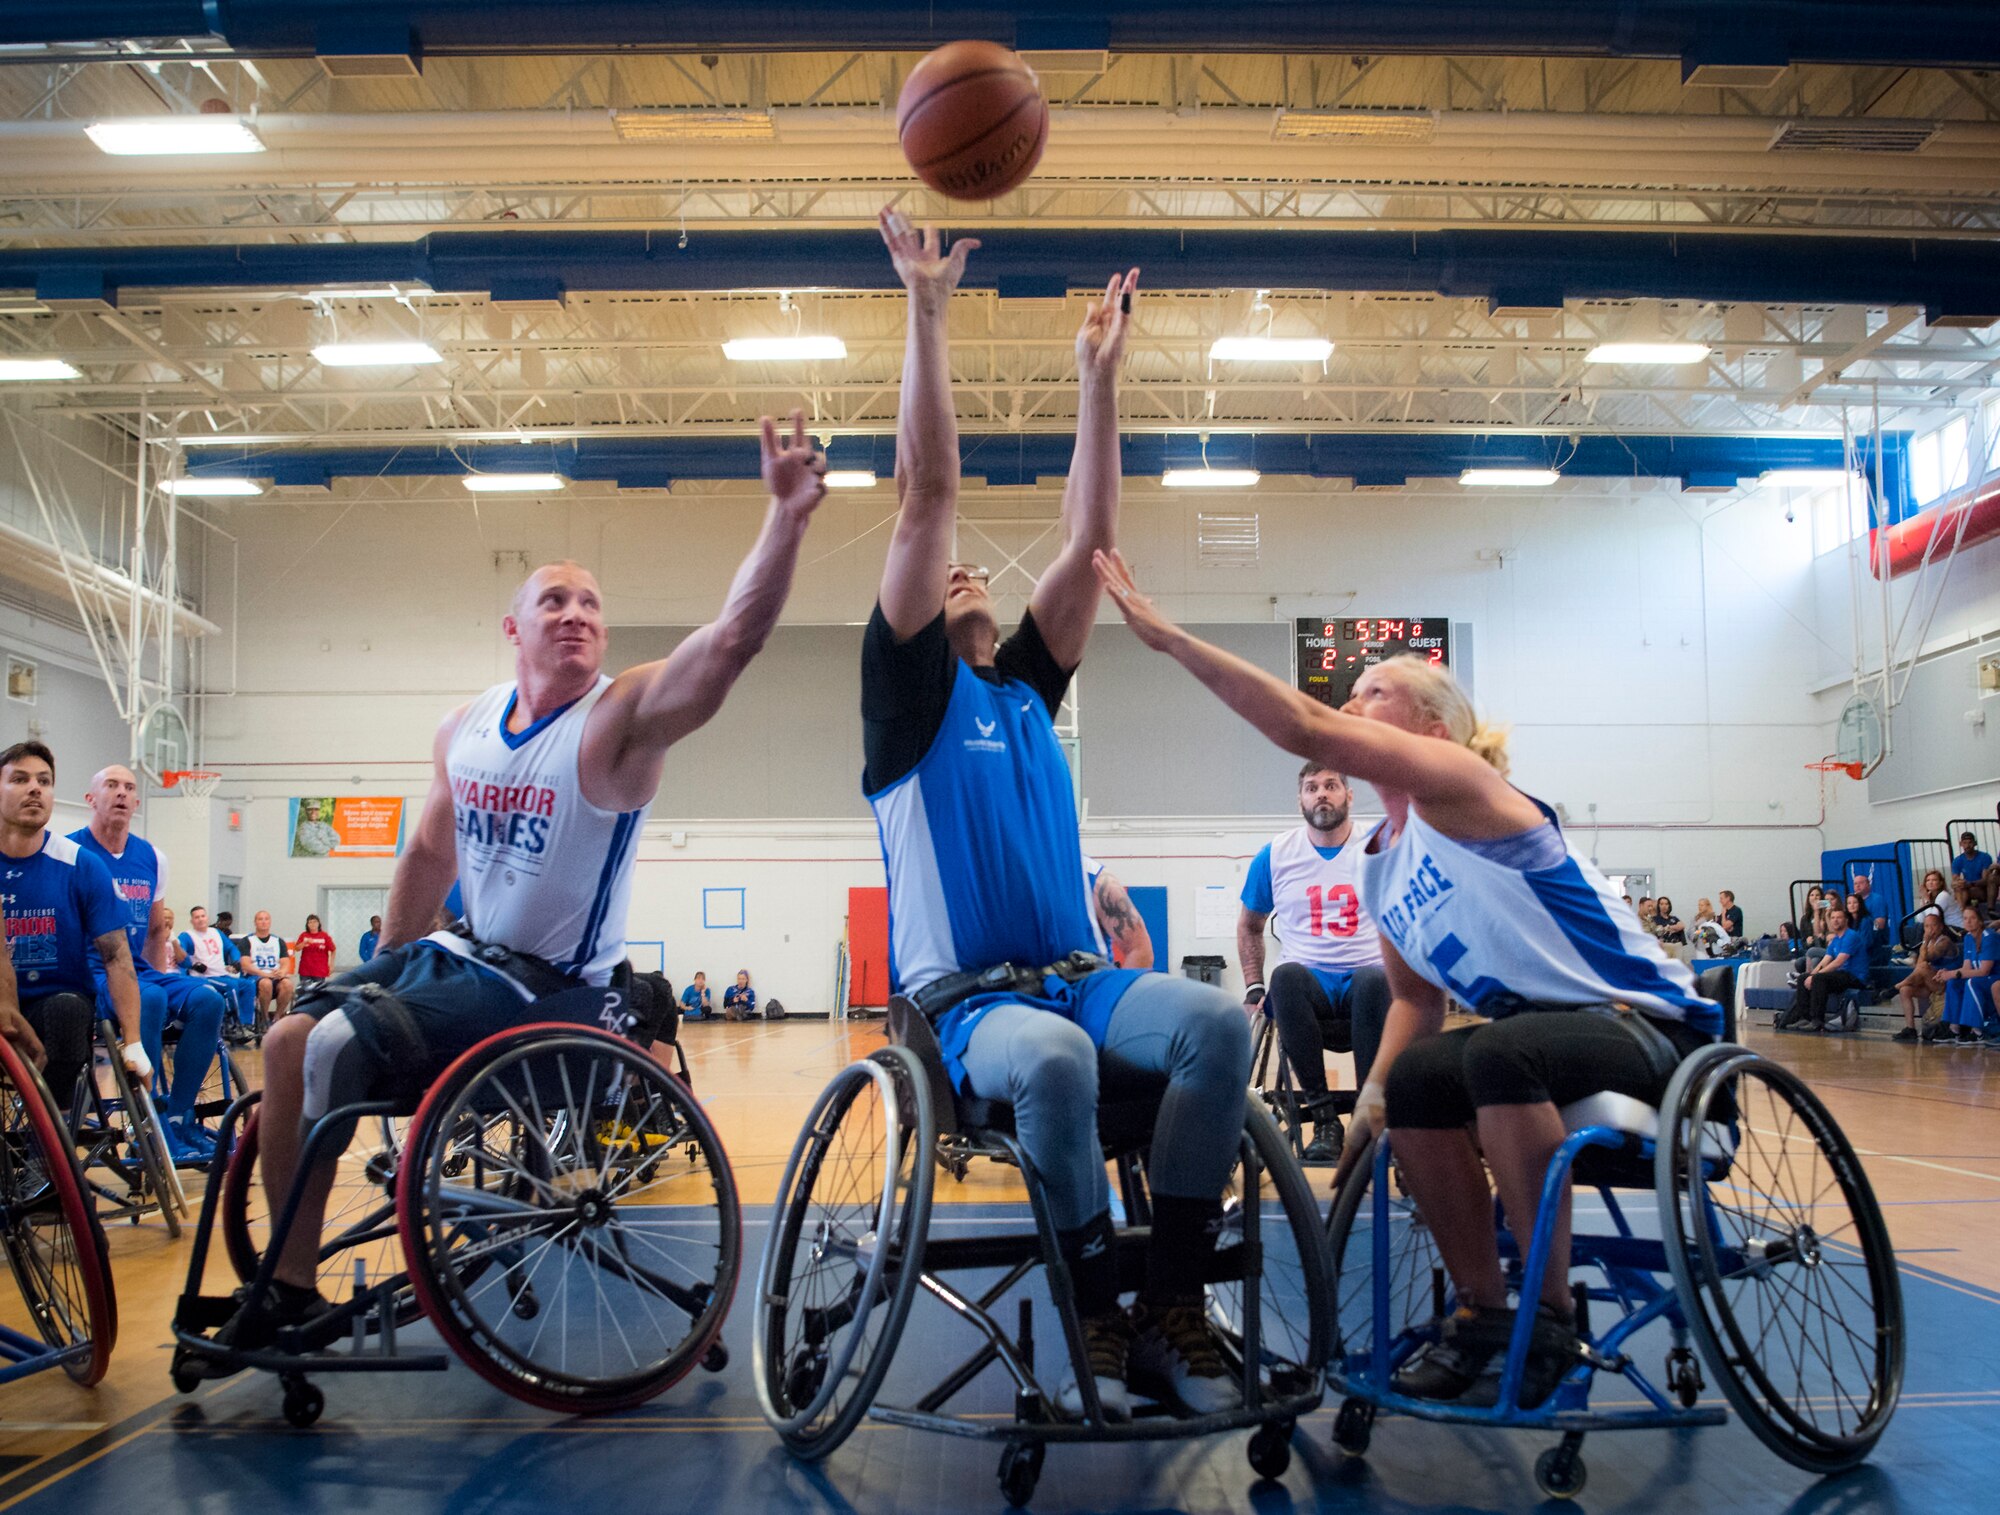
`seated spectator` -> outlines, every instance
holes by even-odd
[[[1804,973],[1796,988],[1794,1004],[1777,1025],[1778,1030],[1787,1030],[1802,1026],[1813,1031],[1824,1031],[1827,1005],[1832,998],[1847,989],[1857,987],[1865,982],[1854,965],[1857,955],[1865,965],[1866,949],[1864,933],[1850,928],[1845,910],[1837,906],[1829,912],[1829,925],[1835,928],[1835,934],[1824,956]]]
[[[209,925],[206,907],[196,906],[189,911],[189,928],[173,939],[175,959],[184,972],[209,979],[224,996],[232,1012],[221,1033],[233,1045],[243,1045],[253,1039],[257,1002],[256,980],[241,975],[241,954],[232,936],[222,930]]]
[[[1776,944],[1779,957],[1794,959],[1801,957],[1805,950],[1805,937],[1791,921],[1780,921],[1771,941]]]
[[[757,994],[750,984],[750,976],[747,969],[743,969],[736,975],[736,982],[725,991],[724,1002],[724,1018],[729,1021],[740,1021],[756,1016]]]
[[[1961,962],[1958,940],[1946,929],[1942,913],[1928,912],[1921,919],[1922,937],[1914,951],[1914,969],[1896,985],[1905,1024],[1892,1039],[1901,1042],[1934,1039],[1932,1025],[1928,1024],[1931,998],[1934,992],[1943,992],[1939,972],[1958,968]],[[1920,1028],[1920,1019],[1928,1023]]]
[[[1724,889],[1719,891],[1720,908],[1717,914],[1730,940],[1740,943],[1747,937],[1743,912],[1736,902],[1736,898],[1732,890]]]
[[[1686,929],[1678,917],[1674,915],[1671,898],[1667,896],[1661,896],[1657,899],[1653,923],[1653,934],[1663,943],[1685,944],[1687,939]]]
[[[1959,852],[1951,861],[1951,871],[1954,879],[1965,882],[1974,903],[1992,903],[2000,889],[2000,870],[1996,869],[1993,857],[1979,848],[1975,834],[1968,831],[1961,834],[1958,840]]]
[[[1866,877],[1857,880],[1857,889],[1845,897],[1843,908],[1852,929],[1861,932],[1866,950],[1861,965],[1852,970],[1864,976],[1878,961],[1887,957],[1886,926],[1876,918],[1867,901]]]
[[[685,1019],[706,1019],[713,1015],[712,991],[707,987],[704,973],[696,971],[691,981],[681,992],[680,998]]]
[[[1816,884],[1809,888],[1806,898],[1805,910],[1799,922],[1800,931],[1808,946],[1824,947],[1828,938],[1827,925],[1827,914],[1829,902],[1822,887]]]
[[[1729,945],[1726,933],[1708,897],[1700,897],[1697,901],[1694,917],[1686,926],[1687,939],[1692,947],[1709,956],[1718,957],[1726,955]]]
[[[1984,912],[1977,905],[1967,907],[1962,916],[1963,937],[1960,946],[1961,961],[1956,968],[1937,971],[1935,978],[1945,983],[1945,999],[1940,1038],[1949,1033],[1959,1044],[1976,1043],[1996,1012],[1991,998],[1996,968],[2000,963],[2000,930],[1989,929]]]
[[[235,940],[233,912],[227,911],[217,912],[213,919],[214,927],[224,936]],[[238,944],[240,950],[240,940]]]

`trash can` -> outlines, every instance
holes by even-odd
[[[1181,969],[1184,976],[1207,984],[1222,985],[1226,963],[1223,957],[1215,955],[1189,955],[1181,958]]]

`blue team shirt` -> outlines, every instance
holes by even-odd
[[[157,852],[144,838],[128,835],[123,857],[113,857],[86,826],[70,834],[69,839],[101,863],[109,875],[113,891],[125,911],[124,925],[135,966],[142,968],[153,906],[161,891],[162,862]],[[102,973],[102,963],[93,945],[88,953],[92,972]]]
[[[754,987],[740,987],[732,985],[725,991],[724,1001],[725,1007],[739,1007],[746,1012],[753,1012],[757,1002],[757,996]]]
[[[1868,932],[1862,928],[1851,927],[1831,940],[1827,949],[1829,957],[1846,954],[1847,960],[1844,970],[1858,977],[1865,975],[1869,965]]]
[[[1252,912],[1268,916],[1275,911],[1275,901],[1272,881],[1271,844],[1266,843],[1253,859],[1247,872],[1239,903]],[[1330,861],[1340,855],[1343,846],[1323,847],[1314,844],[1314,851],[1324,860]]]
[[[359,945],[359,954],[361,962],[367,962],[375,956],[379,940],[379,933],[371,930],[362,934]]]
[[[1950,867],[1953,875],[1969,883],[1976,883],[1993,863],[1992,857],[1984,852],[1975,850],[1970,856],[1960,852],[1953,857]]]
[[[704,1013],[702,1002],[704,996],[711,992],[705,987],[698,988],[690,982],[680,994],[680,1002],[690,1014],[698,1017]]]
[[[6,942],[22,1000],[30,1000],[61,992],[94,995],[94,940],[124,927],[125,915],[109,875],[100,860],[69,839],[45,832],[40,850],[28,859],[0,858],[0,907],[4,907]]]
[[[1969,968],[1982,963],[1990,966],[2000,959],[2000,930],[1988,928],[1975,940],[1969,933],[1961,940],[1961,964]]]

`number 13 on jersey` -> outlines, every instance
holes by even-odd
[[[1305,890],[1310,916],[1311,934],[1316,937],[1326,936],[1345,937],[1354,935],[1357,929],[1359,905],[1356,891],[1349,885],[1342,884],[1327,888],[1311,884]]]

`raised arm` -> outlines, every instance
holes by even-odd
[[[1514,831],[1535,822],[1513,820],[1525,803],[1497,772],[1468,749],[1450,741],[1406,731],[1383,721],[1350,716],[1329,708],[1251,664],[1205,642],[1169,621],[1139,589],[1120,553],[1097,553],[1095,568],[1127,622],[1147,646],[1172,656],[1219,698],[1284,751],[1324,763],[1350,777],[1386,784],[1424,804],[1431,819],[1454,835],[1462,822],[1473,835],[1484,834],[1497,811],[1508,811]]]
[[[900,513],[888,550],[880,591],[883,614],[899,640],[913,636],[936,617],[943,607],[954,532],[960,465],[956,419],[950,384],[947,320],[949,300],[978,241],[961,238],[945,253],[936,228],[917,230],[899,213],[886,208],[880,215],[881,234],[909,295],[907,332],[898,416],[896,478]]]
[[[381,950],[402,946],[428,934],[457,873],[454,803],[448,776],[447,756],[453,736],[468,706],[459,706],[440,724],[433,743],[433,777],[420,814],[394,872],[379,945]]]
[[[667,749],[714,718],[737,679],[766,644],[788,599],[808,522],[825,494],[826,458],[805,434],[803,412],[792,412],[790,435],[781,439],[771,417],[762,418],[762,475],[772,494],[760,534],[738,570],[717,619],[693,632],[663,660],[635,667],[618,677],[590,717],[580,754],[584,795],[606,809],[629,810],[647,807],[658,790]]]
[[[1101,588],[1091,562],[1095,551],[1115,548],[1122,475],[1120,450],[1118,381],[1138,269],[1110,279],[1101,301],[1091,302],[1076,341],[1079,376],[1078,430],[1062,508],[1062,544],[1054,561],[1039,579],[1029,605],[1044,642],[1059,665],[1072,669],[1080,664],[1096,615]]]

